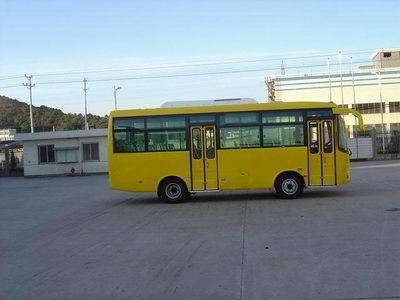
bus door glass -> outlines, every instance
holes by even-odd
[[[202,129],[201,127],[191,127],[191,163],[192,185],[192,190],[204,190],[205,188],[204,169],[203,152]]]
[[[192,190],[213,190],[218,189],[218,179],[216,145],[215,126],[193,126],[191,129],[191,163],[192,185]]]
[[[334,146],[335,144],[333,130],[333,120],[314,120],[312,121],[308,121],[308,146],[309,168],[309,185],[335,185],[335,165]]]
[[[216,150],[216,146],[215,127],[211,126],[206,126],[203,131],[205,145],[204,149],[205,153],[205,174],[206,188],[207,190],[218,189],[217,166]]]
[[[309,168],[309,185],[322,185],[322,180],[321,159],[320,144],[319,121],[308,121],[308,146]]]

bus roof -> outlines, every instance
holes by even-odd
[[[193,114],[199,114],[231,112],[239,112],[273,110],[304,109],[306,109],[336,108],[338,106],[331,102],[271,102],[267,103],[243,104],[230,105],[212,106],[184,107],[162,108],[135,109],[125,110],[118,110],[110,112],[110,117],[146,116],[159,115],[170,115]]]

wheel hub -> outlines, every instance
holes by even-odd
[[[294,179],[288,178],[289,179],[285,179],[282,183],[282,189],[286,194],[291,195],[295,194],[297,192],[298,188],[298,184]]]
[[[182,192],[181,187],[176,183],[169,183],[166,187],[166,194],[169,198],[174,199],[176,199],[180,197]]]

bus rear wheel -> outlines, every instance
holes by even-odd
[[[275,187],[277,197],[284,199],[294,199],[299,197],[303,190],[303,183],[299,176],[295,174],[282,174],[277,180]]]
[[[182,180],[175,178],[170,178],[172,179],[167,179],[163,181],[160,185],[159,191],[158,193],[160,198],[164,201],[168,203],[179,203],[183,201],[188,195],[188,193],[187,188],[185,184]]]

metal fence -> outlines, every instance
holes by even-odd
[[[396,133],[375,133],[374,140],[375,138],[375,143],[374,147],[375,149],[374,154],[375,152],[376,159],[400,159],[400,135]]]
[[[400,159],[400,135],[398,131],[390,131],[383,132],[374,128],[364,132],[360,134],[355,138],[372,138],[372,149],[373,155],[372,159],[378,160],[389,159]]]

